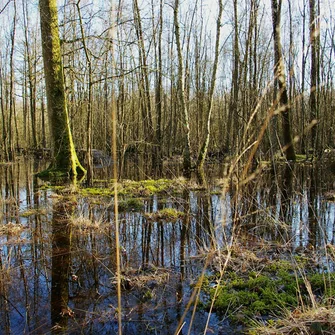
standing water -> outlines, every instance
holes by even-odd
[[[123,334],[175,334],[182,319],[180,334],[203,334],[206,327],[207,333],[221,334],[238,333],[242,329],[240,325],[234,324],[224,315],[213,313],[209,316],[204,297],[192,317],[192,308],[183,316],[198,280],[202,273],[209,276],[220,270],[220,255],[234,244],[242,248],[272,246],[272,250],[279,246],[289,253],[298,253],[302,250],[323,250],[326,245],[334,244],[334,206],[332,189],[334,176],[324,167],[314,167],[310,165],[283,165],[265,171],[240,189],[232,182],[229,187],[220,187],[222,175],[219,168],[207,171],[209,189],[199,187],[185,188],[179,193],[167,191],[163,194],[143,194],[140,199],[141,206],[126,206],[119,214],[122,276],[122,312]],[[14,164],[0,165],[1,200],[0,249],[0,334],[116,334],[118,329],[117,312],[114,213],[112,196],[86,196],[64,192],[60,195],[55,186],[51,188],[35,176],[43,167],[32,161],[21,161]],[[143,171],[135,167],[127,169],[125,179],[150,179]],[[176,217],[163,217],[154,214],[165,208],[172,208],[183,214]],[[163,177],[178,178],[177,169],[165,168]],[[321,259],[318,267],[333,271],[332,264]]]

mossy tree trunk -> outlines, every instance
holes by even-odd
[[[53,146],[53,159],[49,169],[45,171],[45,174],[59,174],[73,177],[85,174],[85,170],[81,165],[77,157],[73,141],[70,127],[65,95],[63,71],[59,34],[57,4],[57,0],[41,0],[39,2],[42,45],[47,101],[47,107],[49,118],[49,125],[51,133]]]

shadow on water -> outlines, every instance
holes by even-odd
[[[207,253],[212,248],[223,250],[230,243],[233,230],[238,233],[236,240],[238,244],[248,246],[279,245],[292,252],[322,248],[329,243],[334,243],[334,202],[326,200],[325,193],[332,191],[333,177],[320,167],[287,165],[282,165],[263,173],[237,192],[233,185],[224,192],[212,187],[208,188],[199,187],[197,191],[185,189],[181,194],[156,195],[143,198],[143,211],[125,211],[119,214],[122,263],[123,334],[173,334],[189,300],[194,286],[204,266]],[[115,268],[115,241],[113,199],[76,197],[70,194],[60,195],[42,186],[43,182],[33,176],[40,167],[30,161],[0,166],[1,208],[0,245],[1,249],[0,266],[0,334],[41,334],[46,333],[83,334],[117,334],[117,307]],[[237,334],[239,330],[227,321],[213,314],[208,327],[216,334]],[[190,334],[202,334],[208,316],[206,311],[198,309]],[[164,208],[173,208],[185,213],[176,219],[153,218],[152,214]],[[203,184],[212,185],[215,178],[223,176],[212,167],[201,180]],[[184,319],[185,325],[180,334],[187,334],[192,314],[191,309]],[[176,177],[177,169],[168,166],[162,175]],[[134,179],[148,179],[144,170],[136,169]],[[211,262],[207,270],[209,274],[217,271],[216,264]],[[129,179],[135,167],[123,166]],[[329,270],[334,270],[330,264],[320,264],[320,267],[327,265]]]

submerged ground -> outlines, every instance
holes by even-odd
[[[334,280],[334,230],[335,212],[333,190],[334,176],[325,164],[304,163],[295,165],[279,164],[274,167],[264,167],[248,184],[240,185],[237,174],[226,179],[223,171],[228,170],[222,165],[210,165],[206,171],[207,181],[205,188],[195,177],[188,181],[180,177],[178,165],[166,165],[163,170],[152,175],[140,164],[128,164],[119,185],[119,212],[122,276],[122,318],[124,334],[175,334],[180,329],[179,334],[222,334],[252,332],[253,327],[261,325],[271,320],[270,325],[290,312],[296,317],[321,306],[328,309],[319,323],[297,321],[297,328],[305,326],[304,334],[330,331]],[[34,174],[42,169],[41,163],[23,159],[16,163],[1,166],[0,282],[0,334],[47,334],[51,332],[70,334],[115,334],[118,330],[115,267],[115,222],[112,186],[108,168],[97,170],[95,187],[75,191],[68,187],[56,187],[40,180]]]

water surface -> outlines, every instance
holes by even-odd
[[[119,214],[122,263],[123,334],[173,334],[176,330],[197,280],[203,269],[207,255],[214,249],[220,254],[232,243],[247,246],[284,246],[288,253],[298,253],[304,250],[320,250],[320,270],[333,271],[333,265],[322,261],[322,251],[327,244],[334,244],[334,202],[328,200],[327,192],[332,190],[334,177],[324,165],[314,166],[310,165],[279,165],[274,169],[265,170],[248,184],[239,189],[232,182],[230,187],[224,190],[217,187],[217,179],[223,177],[223,166],[211,166],[207,173],[210,190],[185,190],[179,195],[154,196],[143,198],[143,210],[123,212]],[[55,191],[40,188],[45,184],[33,174],[43,168],[43,163],[22,160],[18,163],[0,166],[1,209],[0,244],[1,249],[0,268],[0,334],[45,334],[52,333],[79,334],[116,334],[118,329],[115,269],[115,239],[113,199],[76,197],[71,194],[62,199]],[[124,169],[124,178],[137,180],[164,177],[178,177],[179,168],[169,166],[152,177],[143,165],[131,164]],[[229,320],[212,314],[208,328],[215,334],[239,333],[240,328],[229,324]],[[149,220],[144,213],[153,213],[165,207],[175,208],[185,213],[184,217],[174,222],[163,220]],[[190,334],[202,334],[209,314],[198,308]],[[184,328],[179,334],[187,334],[193,310],[186,315]],[[212,260],[205,273],[217,272],[218,263]],[[95,172],[100,179],[111,173],[107,168]]]

